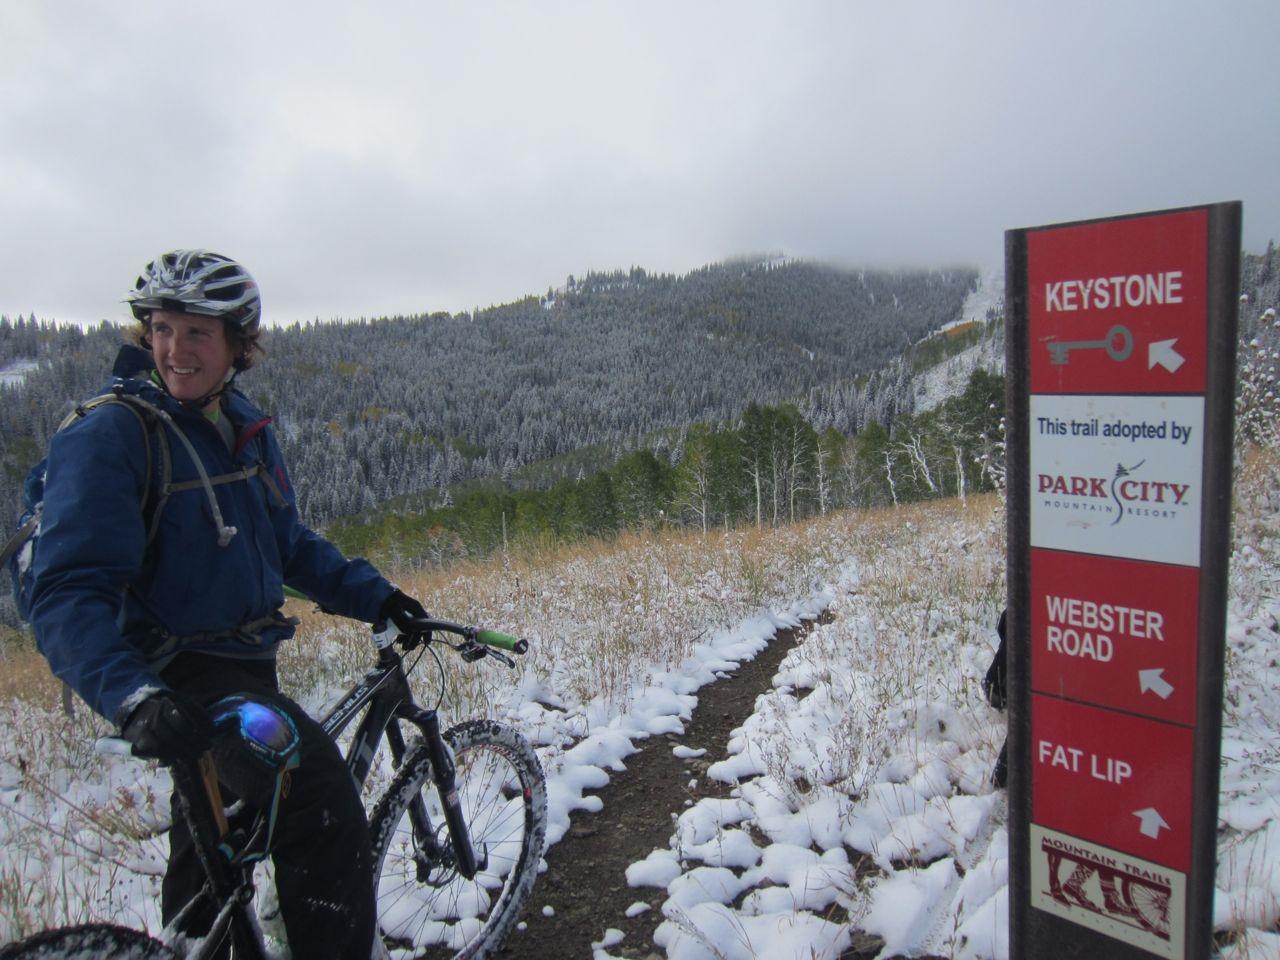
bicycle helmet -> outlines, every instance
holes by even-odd
[[[148,264],[124,299],[130,305],[135,318],[144,321],[152,310],[166,310],[221,318],[236,325],[243,333],[252,334],[257,330],[261,316],[261,302],[258,286],[246,269],[236,261],[220,254],[198,249],[179,249],[162,254]]]

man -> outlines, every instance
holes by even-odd
[[[280,613],[286,583],[339,614],[370,622],[388,618],[400,625],[427,613],[362,559],[346,560],[332,544],[302,524],[271,422],[231,385],[236,374],[252,366],[260,335],[261,301],[256,282],[235,260],[203,250],[174,250],[149,263],[126,298],[138,323],[137,344],[122,347],[111,386],[118,399],[96,407],[55,435],[49,446],[39,547],[33,565],[32,621],[39,647],[56,673],[98,713],[118,724],[138,755],[169,762],[197,757],[210,747],[214,732],[204,708],[231,694],[277,703],[294,720],[301,738],[300,761],[279,810],[273,852],[282,915],[294,957],[368,958],[375,928],[369,837],[359,796],[337,748],[305,712],[278,691],[275,650],[294,633],[294,623]],[[185,824],[174,822],[162,907],[167,924],[198,891],[204,881]],[[194,917],[190,934],[202,934],[213,917]]]

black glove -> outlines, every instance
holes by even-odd
[[[130,714],[122,728],[122,735],[133,744],[134,756],[158,760],[167,765],[180,760],[195,760],[213,745],[214,727],[206,712],[195,702],[173,691],[159,691],[141,702]]]
[[[416,619],[428,619],[429,615],[420,602],[397,589],[385,600],[379,611],[378,620],[390,620],[403,633],[410,633],[412,629],[412,621]]]

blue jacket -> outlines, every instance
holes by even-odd
[[[229,451],[216,426],[200,413],[187,410],[150,380],[151,356],[140,348],[124,347],[117,362],[113,384],[167,412],[193,446],[210,478],[260,464],[260,475],[214,486],[223,522],[238,532],[221,547],[207,492],[185,444],[165,425],[172,462],[172,484],[191,484],[171,494],[160,512],[155,538],[148,547],[143,494],[158,487],[158,467],[147,477],[148,461],[159,459],[153,429],[144,434],[134,413],[119,403],[104,404],[55,434],[48,448],[43,517],[35,561],[31,620],[38,645],[54,671],[97,712],[119,724],[145,686],[164,688],[157,671],[174,647],[236,658],[269,659],[295,628],[282,618],[261,627],[282,604],[285,583],[334,612],[371,623],[394,588],[366,560],[346,560],[332,544],[302,524],[270,421],[239,392],[230,391],[222,406],[238,437],[236,453]],[[259,628],[235,637],[236,628],[256,622]]]

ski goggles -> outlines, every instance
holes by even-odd
[[[246,747],[259,759],[269,766],[279,771],[291,770],[299,764],[300,736],[293,720],[285,713],[273,705],[235,695],[218,701],[210,707],[210,716],[215,728],[233,727]]]

